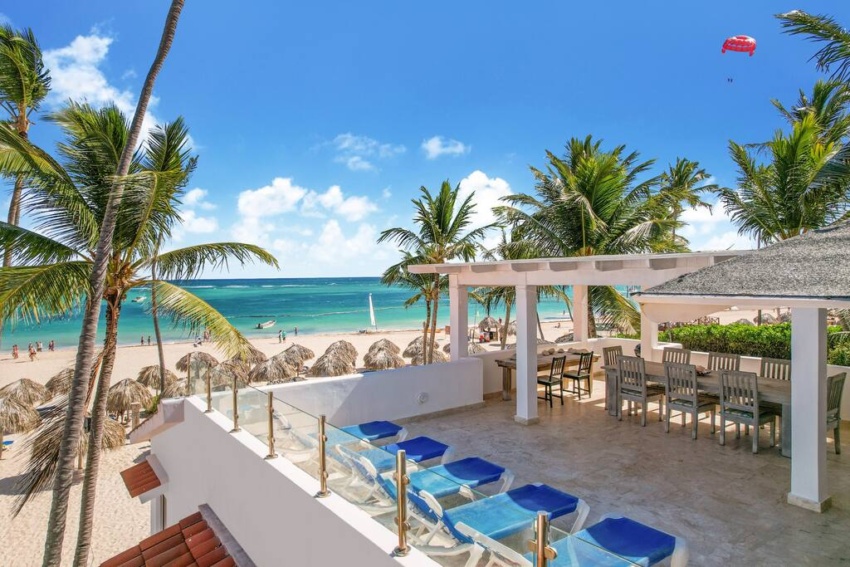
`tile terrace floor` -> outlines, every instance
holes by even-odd
[[[781,456],[777,448],[770,448],[768,430],[762,430],[759,454],[751,454],[751,438],[743,436],[737,441],[730,426],[725,448],[711,435],[707,419],[701,422],[697,441],[691,440],[690,427],[683,428],[676,412],[667,435],[652,403],[646,428],[640,426],[640,416],[624,417],[622,423],[603,410],[603,382],[594,381],[593,397],[580,401],[568,395],[562,408],[556,398],[553,410],[539,403],[540,423],[527,427],[514,422],[515,402],[487,401],[484,407],[407,423],[411,436],[427,435],[455,446],[455,458],[476,455],[505,466],[515,473],[514,488],[530,482],[544,482],[585,499],[591,508],[586,526],[595,523],[606,513],[621,513],[687,539],[691,553],[690,565],[845,565],[850,563],[850,445],[842,455],[834,455],[831,438],[828,442],[828,475],[834,506],[825,514],[815,514],[785,503],[790,486],[790,460]]]

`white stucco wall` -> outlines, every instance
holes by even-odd
[[[375,420],[387,420],[402,419],[479,404],[483,401],[483,362],[475,358],[468,358],[453,362],[374,372],[343,377],[314,379],[269,387],[276,398],[313,415],[325,414],[329,422],[337,426],[343,426]]]
[[[406,558],[395,559],[390,555],[397,542],[397,537],[358,508],[335,495],[322,499],[313,498],[319,487],[318,482],[283,458],[264,461],[266,447],[246,431],[230,434],[231,421],[218,413],[204,414],[199,400],[185,398],[184,421],[152,438],[152,451],[169,476],[165,488],[169,525],[195,512],[200,504],[208,504],[247,553],[258,566],[296,565],[306,567],[332,565],[407,566],[432,566],[437,564],[414,549]]]

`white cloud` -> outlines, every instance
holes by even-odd
[[[684,210],[679,220],[688,223],[677,232],[690,241],[690,248],[695,251],[720,251],[730,249],[750,249],[755,248],[755,243],[750,238],[738,234],[737,230],[722,204],[718,202],[714,204],[710,212],[704,208]]]
[[[218,229],[218,223],[216,218],[199,216],[192,210],[188,210],[181,213],[182,223],[183,230],[188,233],[207,234],[214,232]]]
[[[4,13],[0,13],[0,25],[11,25],[12,23],[10,18]]]
[[[428,160],[433,160],[445,155],[455,156],[462,155],[470,151],[471,147],[455,139],[447,139],[441,136],[434,136],[429,139],[422,141],[421,148],[425,153]]]
[[[294,185],[291,178],[284,178],[278,177],[273,179],[272,184],[253,190],[245,190],[240,193],[238,199],[238,211],[242,216],[255,219],[294,211],[299,201],[308,193],[307,189]]]
[[[381,195],[383,199],[390,199],[392,195],[392,193],[389,187],[385,187],[382,191]]]
[[[207,201],[208,191],[200,188],[194,188],[186,193],[183,198],[183,205],[188,208],[192,208],[197,207],[206,210],[211,210],[216,208],[216,205]]]
[[[376,159],[388,159],[406,152],[406,146],[379,142],[379,141],[366,136],[357,135],[350,133],[338,134],[331,143],[338,152],[335,161],[343,163],[352,171],[373,171],[377,169],[372,161]]]
[[[377,211],[378,207],[366,196],[353,196],[345,197],[339,185],[333,185],[324,194],[311,191],[305,196],[302,211],[307,214],[313,214],[319,205],[328,211],[340,216],[348,221],[355,222],[362,220],[371,213]]]
[[[460,189],[459,194],[460,199],[465,199],[474,192],[475,211],[470,228],[477,228],[495,222],[496,216],[492,209],[497,206],[506,205],[500,199],[512,193],[509,183],[501,178],[489,178],[483,171],[475,170],[459,182]],[[485,239],[485,247],[492,247],[499,239],[494,230],[489,237]]]

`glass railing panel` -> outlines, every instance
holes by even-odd
[[[573,565],[577,566],[590,565],[603,565],[607,567],[630,567],[639,565],[632,560],[636,558],[627,558],[616,554],[602,547],[584,530],[578,531],[572,535],[561,529],[551,526],[549,536],[549,545],[558,553],[555,561],[548,564],[555,566],[560,565]]]

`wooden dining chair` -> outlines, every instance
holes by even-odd
[[[621,345],[615,346],[602,348],[602,350],[605,369],[606,391],[604,406],[605,410],[609,409],[608,396],[608,392],[616,391],[617,368],[617,358],[623,354],[623,350]]]
[[[791,360],[779,359],[763,357],[761,361],[759,376],[766,378],[769,378],[781,380],[791,380]]]
[[[572,393],[577,395],[580,401],[582,392],[586,392],[590,398],[592,389],[591,383],[593,352],[587,352],[585,353],[580,353],[578,367],[575,372],[564,372],[564,378],[572,381]],[[582,388],[583,380],[587,384],[587,388]]]
[[[741,358],[739,354],[732,354],[709,352],[707,365],[708,370],[715,371],[726,371],[728,370],[739,371]]]
[[[727,420],[734,422],[736,426],[736,438],[740,438],[740,425],[753,426],[753,441],[752,450],[754,454],[758,453],[759,426],[763,424],[771,424],[771,447],[775,446],[776,440],[776,414],[773,409],[762,407],[759,402],[758,387],[758,378],[754,372],[725,371],[720,374],[720,445],[725,445],[725,428]]]
[[[667,380],[665,390],[665,403],[666,407],[665,424],[665,432],[669,433],[671,414],[674,409],[681,412],[683,428],[685,424],[685,415],[690,413],[692,420],[692,439],[696,440],[700,413],[711,413],[711,433],[714,434],[715,411],[719,400],[716,396],[700,393],[698,389],[698,379],[695,365],[685,364],[665,363],[664,367]]]
[[[691,350],[669,347],[668,347],[663,350],[663,355],[662,362],[666,363],[669,362],[679,364],[690,364]]]
[[[553,386],[557,385],[559,388],[559,397],[563,406],[563,378],[566,356],[552,358],[552,364],[549,370],[548,374],[538,375],[537,380],[538,385],[544,385],[544,397],[539,399],[548,400],[550,408],[553,406]]]
[[[841,414],[840,416],[842,396],[846,377],[846,372],[845,372],[828,377],[827,390],[827,405],[826,418],[827,430],[832,429],[833,433],[835,454],[840,454],[840,432]]]
[[[664,386],[647,384],[645,368],[645,362],[642,358],[626,356],[619,356],[618,361],[617,412],[618,420],[622,420],[622,401],[630,402],[641,403],[641,425],[646,427],[646,415],[649,401],[657,401],[659,405],[659,421],[663,420]]]

